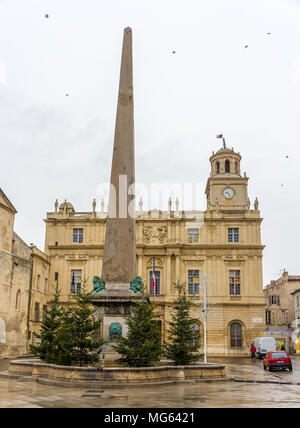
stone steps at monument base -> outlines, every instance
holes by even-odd
[[[39,376],[36,380],[39,384],[52,386],[72,388],[97,390],[113,389],[145,388],[158,387],[163,387],[171,385],[175,385],[177,382],[172,380],[168,380],[163,382],[134,383],[120,384],[122,383],[109,383],[90,381],[64,381],[45,377],[41,378]]]

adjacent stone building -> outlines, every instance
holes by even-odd
[[[284,271],[281,277],[277,280],[272,281],[264,290],[266,306],[266,321],[268,334],[276,338],[278,347],[284,345],[287,351],[291,353],[295,351],[295,344],[292,339],[294,329],[293,326],[293,322],[296,318],[294,302],[293,296],[295,291],[300,289],[300,276],[289,275],[288,271]]]
[[[164,340],[166,338],[172,302],[177,294],[173,283],[179,279],[187,283],[189,293],[194,303],[192,313],[198,321],[194,327],[199,334],[199,339],[203,345],[202,302],[203,304],[203,277],[206,272],[208,279],[208,299],[210,306],[208,321],[208,351],[210,355],[227,355],[236,356],[249,354],[249,349],[254,338],[265,334],[265,308],[262,279],[262,265],[261,220],[257,199],[252,210],[247,192],[248,177],[240,175],[241,155],[225,147],[210,157],[211,173],[206,186],[207,208],[205,212],[179,210],[178,201],[173,209],[169,201],[169,210],[164,212],[156,210],[142,211],[142,204],[136,215],[136,275],[141,276],[155,305],[158,324]],[[54,212],[47,212],[45,252],[50,263],[50,283],[58,283],[62,291],[62,298],[66,302],[70,294],[77,292],[85,281],[92,286],[93,276],[101,276],[107,213],[104,210],[103,203],[99,212],[94,201],[92,212],[76,212],[72,204],[66,201],[59,206],[56,201]],[[151,280],[154,257],[156,281],[154,293],[151,286]]]
[[[14,356],[22,354],[26,352],[31,338],[31,329],[38,333],[40,325],[38,324],[33,325],[31,302],[35,302],[41,305],[46,303],[48,296],[45,294],[42,299],[33,292],[33,301],[30,296],[35,273],[40,270],[37,261],[36,250],[25,243],[14,231],[14,218],[17,211],[2,190],[0,188],[0,357]],[[41,257],[46,260],[46,256],[41,253]]]
[[[294,323],[293,327],[294,327],[293,341],[295,348],[296,353],[300,356],[300,286],[299,288],[291,293],[293,299],[295,316],[294,314]]]

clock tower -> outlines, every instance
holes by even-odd
[[[248,178],[245,173],[242,178],[240,170],[241,155],[232,149],[227,148],[223,148],[216,153],[215,153],[210,157],[211,171],[206,187],[207,203],[207,210],[219,210],[217,209],[232,211],[232,210],[245,211],[250,209],[250,202],[248,196]]]

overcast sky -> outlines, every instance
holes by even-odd
[[[292,274],[300,274],[299,251],[300,115],[300,0],[150,0],[0,0],[0,186],[17,209],[15,231],[27,242],[44,248],[44,219],[47,211],[53,211],[56,197],[61,202],[66,198],[71,201],[77,211],[90,211],[100,183],[109,181],[115,120],[123,30],[127,25],[133,28],[136,165],[136,181],[148,184],[154,182],[202,183],[196,202],[196,208],[205,209],[205,184],[210,171],[209,156],[222,145],[215,137],[223,132],[229,145],[242,154],[242,169],[250,177],[249,194],[252,203],[258,197],[263,218],[262,233],[264,245],[264,284],[280,275],[280,269],[285,268]]]

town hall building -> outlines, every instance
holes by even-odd
[[[139,210],[136,214],[136,276],[141,276],[154,305],[159,327],[162,333],[162,339],[166,340],[172,302],[176,296],[175,281],[180,280],[186,283],[189,295],[193,301],[192,316],[197,320],[193,326],[199,335],[199,341],[203,347],[203,284],[204,272],[207,276],[208,313],[207,328],[208,355],[229,356],[248,355],[250,346],[255,338],[265,334],[265,306],[263,290],[262,265],[261,218],[257,199],[252,209],[248,196],[248,177],[240,172],[241,155],[225,146],[210,157],[211,172],[206,185],[207,208],[204,212],[191,212],[179,210],[178,201],[173,211],[170,203],[168,211],[151,210],[147,211]],[[50,284],[58,283],[62,291],[62,298],[66,303],[70,295],[79,291],[85,281],[91,288],[93,276],[101,276],[107,215],[102,204],[101,210],[97,212],[95,200],[91,212],[77,212],[71,203],[66,201],[59,205],[56,200],[54,212],[48,212],[45,220],[46,226],[45,252],[50,262]],[[153,291],[151,284],[154,257],[156,284]]]

